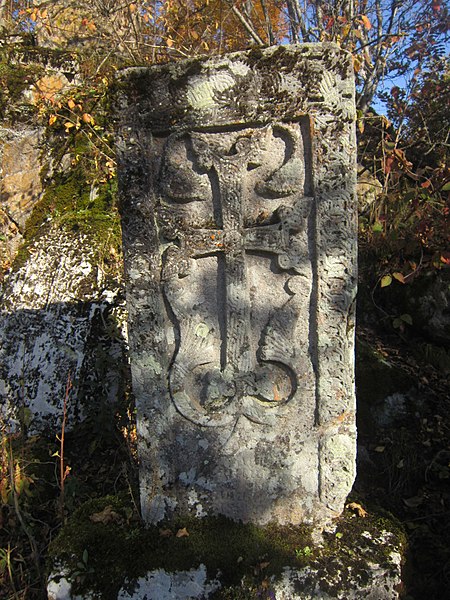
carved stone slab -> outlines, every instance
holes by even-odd
[[[142,510],[147,521],[155,523],[177,514],[211,515],[221,513],[240,521],[292,523],[322,521],[340,512],[355,476],[355,408],[353,378],[353,304],[356,282],[356,170],[354,89],[351,57],[331,44],[271,48],[123,72],[118,81],[120,122],[119,169],[128,298],[130,347],[134,392],[137,400]]]

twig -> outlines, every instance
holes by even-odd
[[[254,41],[260,46],[264,46],[265,42],[261,38],[255,30],[250,22],[246,18],[239,10],[234,4],[231,7],[232,12],[233,12]],[[229,5],[231,0],[227,0]]]
[[[63,415],[61,429],[61,434],[59,438],[60,444],[59,460],[60,472],[60,511],[61,519],[63,519],[64,515],[65,480],[68,474],[69,469],[65,467],[64,460],[65,429],[67,418],[67,402],[72,385],[71,374],[69,371],[67,380],[65,394],[63,404]]]

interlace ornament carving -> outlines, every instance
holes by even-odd
[[[283,124],[229,133],[198,133],[182,134],[191,152],[183,164],[178,156],[177,169],[169,169],[173,144],[180,138],[179,133],[168,137],[161,169],[163,205],[160,211],[161,232],[165,245],[162,275],[165,297],[178,328],[177,348],[170,368],[169,383],[171,396],[179,412],[195,423],[205,426],[221,426],[234,423],[241,414],[259,423],[270,423],[279,408],[291,400],[298,387],[298,357],[294,360],[296,342],[292,338],[300,311],[299,289],[306,264],[310,265],[307,231],[308,219],[312,205],[312,198],[303,196],[304,164],[299,155],[300,136]],[[224,261],[224,329],[222,333],[220,364],[212,364],[213,347],[219,333],[207,324],[194,321],[179,301],[195,261],[209,256],[222,256]],[[246,255],[250,252],[276,256],[277,269],[290,275],[286,285],[289,297],[283,305],[272,313],[261,333],[258,349],[252,348],[249,289]],[[258,181],[255,194],[269,194],[271,199],[290,198],[287,204],[279,203],[262,224],[249,222],[245,184],[250,171],[258,168],[269,150],[276,130],[289,140],[290,149],[284,163],[264,181]],[[216,183],[216,206],[209,225],[198,228],[186,225],[190,202],[202,201],[202,189],[205,180],[201,173]],[[176,205],[164,206],[164,197],[169,197]],[[178,180],[175,185],[171,180],[171,171]]]

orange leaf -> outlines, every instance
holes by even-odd
[[[422,183],[421,186],[423,188],[427,188],[431,185],[431,181],[428,179]]]
[[[84,113],[82,116],[82,118],[83,122],[88,123],[92,123],[93,121],[93,119],[91,115],[87,113]]]
[[[171,537],[173,534],[172,530],[161,528],[163,529],[159,529],[159,533],[160,537],[165,538]]]
[[[188,537],[189,535],[189,534],[186,528],[182,528],[177,531],[176,536],[178,538],[184,537]]]
[[[166,39],[166,43],[169,48],[173,46],[174,42],[172,38],[171,39],[170,37]]]
[[[129,5],[129,9],[131,13],[134,13],[136,10],[136,4],[132,3],[130,4]]]
[[[67,105],[68,103],[68,107],[72,110],[75,106],[75,101],[74,103],[73,99],[69,99]]]
[[[405,283],[405,280],[403,274],[399,272],[394,272],[392,275],[396,280],[403,284]]]
[[[362,518],[366,517],[368,513],[367,512],[361,505],[355,502],[352,502],[348,504],[347,503],[346,508],[351,510],[357,513],[359,517],[363,517]]]
[[[361,18],[362,22],[367,30],[370,30],[372,27],[372,25],[369,19],[366,15],[361,15]]]
[[[385,174],[389,174],[392,168],[392,166],[394,162],[394,157],[391,155],[386,158],[384,168]]]
[[[51,115],[50,116],[48,122],[50,126],[54,124],[56,122],[57,118],[57,116],[53,114]]]

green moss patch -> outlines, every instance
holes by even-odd
[[[330,593],[352,588],[356,580],[361,585],[370,585],[370,564],[377,564],[389,570],[392,565],[391,552],[404,548],[405,540],[401,526],[388,514],[369,514],[363,518],[350,509],[337,521],[335,530],[323,534],[323,542],[317,547],[312,542],[311,529],[305,526],[281,526],[273,524],[263,527],[235,522],[223,517],[196,519],[190,517],[145,528],[139,520],[132,505],[124,497],[109,496],[89,501],[74,513],[49,548],[49,569],[64,570],[73,584],[73,593],[82,594],[92,590],[99,598],[115,598],[126,581],[129,585],[152,570],[163,569],[169,572],[190,570],[204,564],[212,580],[220,571],[223,588],[214,595],[216,600],[264,598],[265,589],[269,594],[271,577],[280,576],[285,566],[300,570],[308,565],[316,572],[321,589]],[[382,535],[388,535],[389,543],[383,542]]]
[[[56,180],[48,186],[43,197],[37,205],[27,223],[24,239],[29,240],[33,238],[41,227],[50,218],[58,224],[73,230],[77,230],[98,235],[106,228],[118,225],[118,216],[114,206],[116,187],[115,180],[98,186],[96,194],[91,194],[91,189],[77,171],[76,169],[65,174],[58,176]]]
[[[95,249],[97,262],[101,263],[104,271],[108,272],[108,262],[117,260],[121,253],[121,232],[120,219],[116,206],[117,184],[115,178],[95,186],[95,193],[91,193],[91,186],[87,184],[85,175],[76,168],[65,173],[58,175],[53,182],[48,185],[42,198],[35,206],[26,224],[24,235],[24,241],[17,254],[13,264],[13,270],[17,269],[29,259],[29,246],[47,232],[50,227],[56,227],[66,231],[68,235],[75,233],[85,234],[89,238],[91,246]]]
[[[153,569],[162,568],[170,571],[187,570],[205,563],[210,577],[214,578],[219,570],[226,586],[239,586],[244,575],[251,573],[257,580],[281,572],[283,567],[289,564],[299,568],[306,565],[313,555],[303,549],[313,546],[308,527],[283,527],[272,525],[263,528],[250,524],[237,523],[224,517],[198,519],[190,518],[145,528],[138,521],[132,507],[117,496],[109,496],[102,499],[89,501],[76,511],[49,548],[50,566],[62,561],[75,584],[73,592],[80,593],[90,588],[104,598],[116,597],[125,580],[137,579]]]

